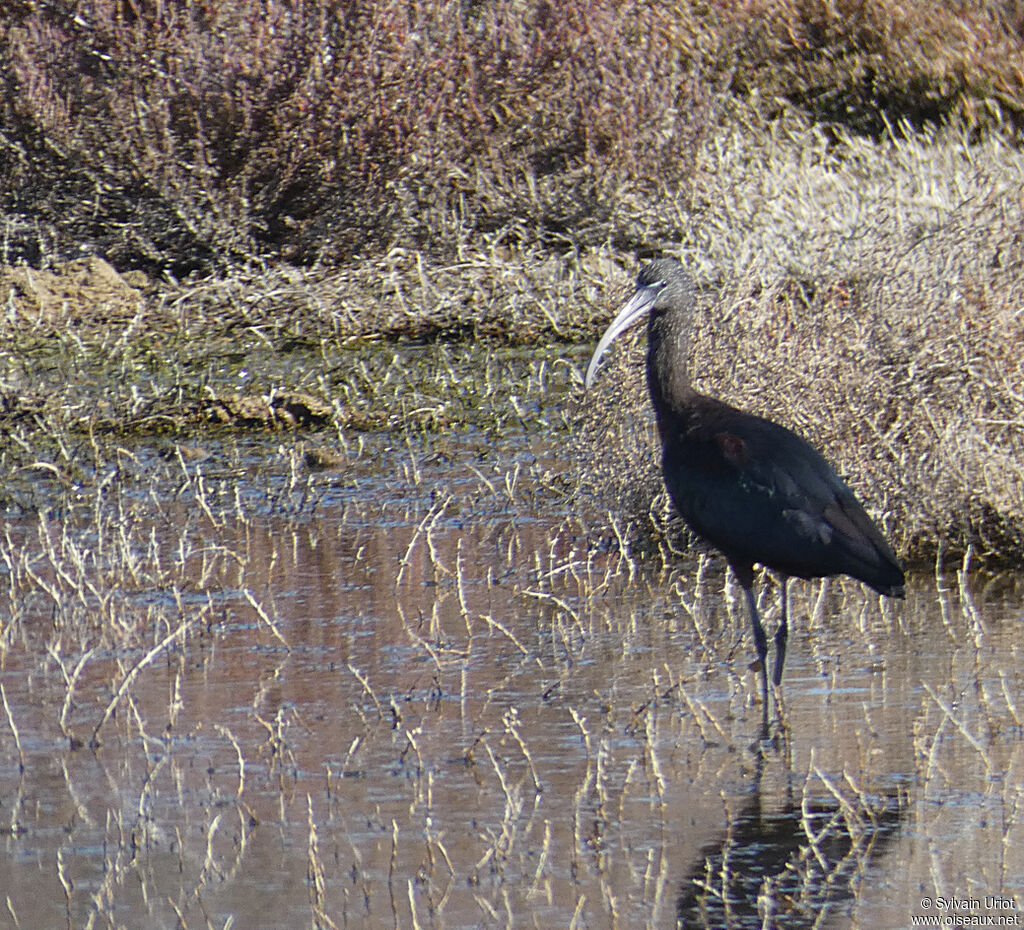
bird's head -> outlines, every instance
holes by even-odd
[[[678,260],[670,258],[664,258],[650,262],[642,268],[638,276],[635,293],[622,307],[601,337],[588,366],[585,379],[585,387],[589,390],[593,383],[601,359],[614,339],[645,315],[650,314],[653,322],[670,311],[691,311],[695,301],[693,281]]]

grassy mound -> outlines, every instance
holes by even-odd
[[[962,130],[874,142],[851,136],[836,137],[801,119],[765,123],[749,118],[705,148],[697,162],[698,222],[677,250],[706,285],[704,313],[695,341],[693,372],[703,390],[794,427],[819,446],[872,506],[905,556],[918,559],[971,546],[988,555],[1012,556],[1024,551],[1024,476],[1019,465],[1024,451],[1024,364],[1018,348],[1024,339],[1024,245],[1019,234],[1024,214],[1017,192],[1024,183],[1024,156],[1006,141],[992,135],[984,144],[972,144]],[[584,424],[582,461],[594,464],[590,481],[637,518],[662,513],[654,428],[638,431],[622,407],[647,410],[638,348],[628,362],[628,401],[622,401],[622,382],[608,376],[592,420]]]

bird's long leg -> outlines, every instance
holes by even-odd
[[[781,598],[782,614],[780,623],[775,634],[776,654],[773,677],[773,682],[776,687],[781,685],[788,638],[788,601],[787,597],[789,580],[788,576],[782,576]]]
[[[756,650],[761,666],[761,670],[763,718],[763,738],[767,738],[768,728],[768,684],[767,661],[767,638],[758,613],[755,599],[752,588],[745,585],[744,588],[750,613]]]

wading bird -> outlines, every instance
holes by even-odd
[[[752,592],[755,562],[781,574],[781,619],[775,636],[776,650],[773,681],[777,687],[782,679],[788,633],[786,588],[789,577],[811,578],[846,574],[865,583],[883,595],[902,597],[905,575],[893,551],[849,489],[821,455],[804,439],[778,424],[697,392],[691,385],[688,367],[691,317],[695,307],[694,282],[677,260],[661,258],[646,265],[639,274],[636,290],[601,337],[588,366],[584,386],[591,388],[600,360],[614,339],[647,313],[648,317],[646,376],[662,444],[662,474],[672,502],[692,531],[723,552],[746,595],[761,672],[766,729],[768,694],[767,641]]]

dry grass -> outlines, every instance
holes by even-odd
[[[997,136],[978,146],[956,132],[874,143],[843,135],[837,139],[799,120],[764,124],[755,118],[707,147],[698,161],[699,221],[676,249],[707,287],[692,360],[694,375],[704,390],[794,427],[820,447],[868,501],[907,558],[931,559],[936,551],[961,552],[969,546],[988,556],[1013,558],[1024,544],[1024,482],[1019,465],[1024,437],[1023,368],[1018,346],[1024,337],[1024,263],[1018,230],[1024,217],[1015,192],[1024,181],[1024,159]],[[634,353],[624,382],[609,374],[602,390],[606,405],[584,428],[581,460],[594,464],[584,482],[627,504],[626,513],[642,522],[660,488],[653,434],[624,413],[620,384],[628,384],[627,410],[646,410],[640,355]]]

